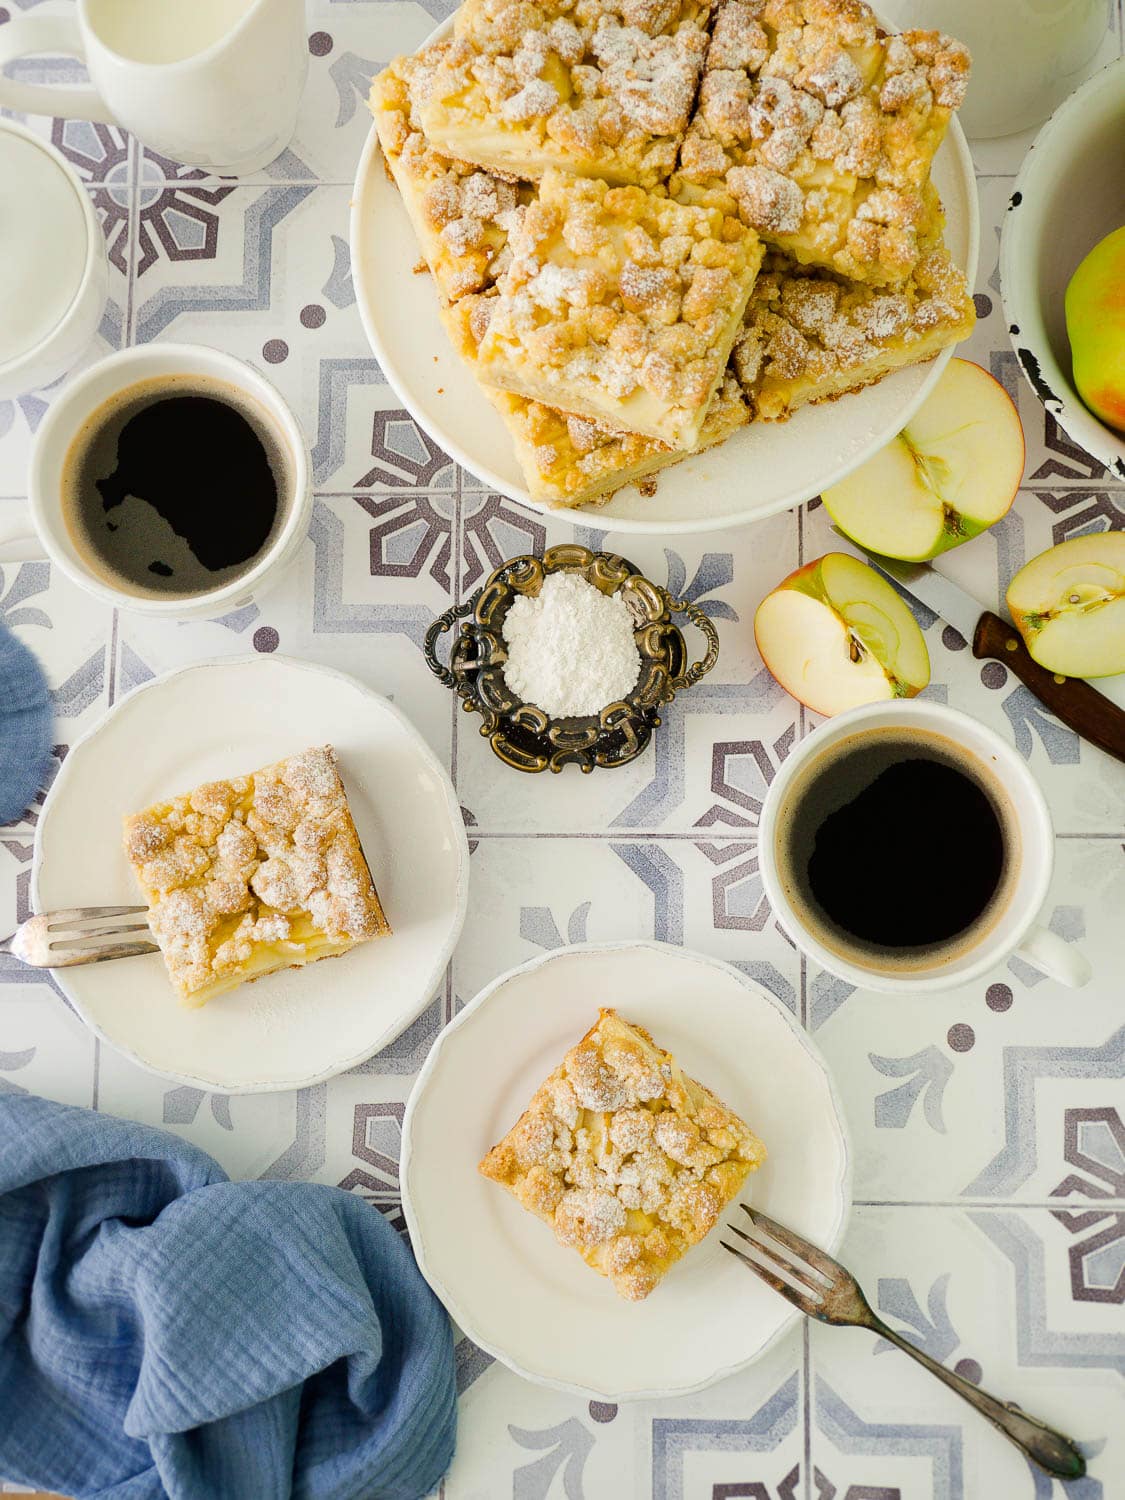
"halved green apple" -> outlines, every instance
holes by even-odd
[[[1007,605],[1032,657],[1047,670],[1067,677],[1101,677],[1125,671],[1125,531],[1108,531],[1086,535],[1063,542],[1032,559],[1012,579],[1007,592]]]
[[[925,640],[911,612],[892,586],[871,567],[847,554],[829,553],[789,575],[759,604],[754,621],[755,638],[765,666],[784,689],[815,712],[829,716],[861,704],[917,695],[929,682],[930,666]]]
[[[890,557],[915,561],[926,560],[977,535],[1002,518],[1012,504],[1022,478],[1025,456],[1024,437],[1018,413],[1004,389],[979,365],[953,358],[931,393],[901,433],[851,475],[823,492],[823,503],[840,529],[864,548]]]

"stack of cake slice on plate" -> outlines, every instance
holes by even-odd
[[[852,392],[967,336],[975,319],[969,288],[942,243],[942,211],[930,174],[931,162],[967,83],[969,59],[962,46],[938,31],[885,35],[861,0],[591,0],[467,0],[455,15],[453,35],[391,65],[373,81],[370,104],[385,157],[434,278],[447,331],[508,427],[532,498],[566,506],[605,501],[616,490],[726,438],[750,421],[783,419],[799,406]]]

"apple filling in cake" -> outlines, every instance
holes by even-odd
[[[638,1301],[649,1295],[674,1263],[706,1236],[727,1204],[739,1193],[748,1174],[765,1161],[765,1148],[743,1121],[701,1084],[684,1074],[677,1061],[643,1030],[603,1008],[596,1023],[541,1086],[520,1119],[479,1164],[481,1173],[506,1187],[524,1207],[550,1225],[559,1243],[573,1248],[625,1298]]]
[[[763,254],[757,236],[714,208],[687,207],[658,194],[551,171],[510,238],[511,263],[498,284],[498,295],[478,352],[478,373],[484,382],[613,428],[653,438],[688,452],[698,445],[709,402],[718,387]]]
[[[438,43],[419,56],[399,58],[373,80],[369,101],[383,153],[442,299],[448,301],[485,289],[506,266],[508,237],[531,194],[530,186],[436,152],[419,129],[413,100],[451,43]]]
[[[797,265],[778,252],[770,252],[755,285],[732,360],[756,419],[781,420],[803,404],[827,400],[875,382],[894,370],[929,359],[945,347],[967,337],[975,324],[975,310],[966,279],[943,248],[924,254],[905,283],[893,288],[876,288]]]
[[[552,167],[617,182],[652,186],[670,176],[691,111],[707,45],[706,26],[711,0],[466,0],[454,15],[454,40],[425,84],[418,101],[420,122],[429,141],[450,155],[534,180]]]
[[[798,260],[880,285],[903,280],[923,252],[941,237],[937,194],[928,189],[930,168],[952,114],[965,97],[970,55],[960,43],[941,32],[913,30],[887,36],[863,0],[724,0],[717,13],[693,119],[682,146],[673,192],[684,199],[737,207],[745,223]]]
[[[482,386],[509,432],[531,498],[566,507],[605,503],[619,488],[638,483],[687,456],[648,437],[614,431],[586,418],[560,411],[513,393]],[[737,379],[728,370],[709,405],[696,452],[715,446],[749,421],[749,412]],[[467,296],[445,314],[445,322],[457,351],[472,365],[496,298],[492,295]]]
[[[149,907],[149,923],[176,991],[186,1004],[199,1007],[216,995],[268,973],[343,953],[367,940],[390,933],[363,854],[331,746],[311,748],[251,774],[214,782],[125,818],[125,850]]]

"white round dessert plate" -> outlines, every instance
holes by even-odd
[[[625,1020],[643,1025],[693,1075],[742,1116],[767,1147],[768,1159],[739,1195],[832,1252],[842,1239],[850,1203],[850,1156],[841,1107],[823,1059],[785,1006],[733,967],[708,957],[655,942],[569,946],[513,970],[488,985],[443,1032],[422,1069],[406,1108],[400,1173],[406,1221],[420,1269],[457,1323],[478,1345],[526,1378],[560,1389],[614,1401],[684,1395],[749,1365],[799,1315],[788,1303],[721,1249],[722,1223],[741,1217],[733,1206],[642,1303],[628,1302],[501,1186],[479,1175],[477,1163],[517,1120],[538,1087],[597,1019],[598,1006],[614,1007]]]
[[[1045,124],[1024,159],[1005,214],[1000,259],[1002,297],[1009,335],[1026,378],[1047,410],[1073,440],[1119,478],[1125,478],[1125,433],[1114,431],[1085,406],[1074,384],[1065,315],[1065,294],[1071,277],[1088,252],[1125,220],[1125,58],[1107,65],[1074,92]]]
[[[387,174],[373,126],[359,163],[353,195],[350,232],[353,281],[363,326],[379,364],[406,409],[445,452],[487,486],[537,511],[616,531],[662,535],[704,532],[752,522],[804,502],[855,468],[901,430],[933,386],[953,353],[949,348],[931,362],[902,371],[852,396],[801,409],[785,423],[753,423],[722,444],[657,474],[656,494],[645,498],[634,485],[619,491],[606,504],[567,511],[530,499],[505,426],[452,346],[440,322],[432,277],[416,273],[420,250],[397,191]],[[947,216],[946,241],[954,259],[974,284],[978,251],[977,195],[971,158],[961,128],[953,121],[932,170]],[[443,36],[451,23],[445,22],[424,44]]]
[[[253,656],[200,663],[155,679],[132,692],[70,750],[46,799],[37,830],[32,888],[36,911],[77,905],[132,903],[142,899],[122,847],[122,817],[208,781],[247,773],[315,744],[333,744],[357,830],[393,934],[328,960],[262,977],[193,1010],[178,1002],[159,954],[57,970],[54,978],[79,1015],[101,1038],[147,1069],[207,1090],[242,1093],[309,1087],[358,1064],[393,1040],[431,1002],[463,924],[467,902],[468,850],[460,809],[447,774],[417,730],[388,701],[344,674],[280,657]]]

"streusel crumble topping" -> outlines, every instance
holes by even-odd
[[[745,1180],[765,1160],[765,1148],[742,1121],[701,1084],[685,1075],[671,1054],[661,1049],[644,1029],[621,1020],[613,1010],[601,1010],[599,1020],[537,1092],[518,1122],[480,1164],[481,1173],[505,1185],[523,1206],[551,1225],[560,1244],[575,1248],[592,1267],[610,1278],[618,1294],[631,1300],[646,1298],[669,1268],[706,1235]]]
[[[757,417],[768,419],[783,417],[802,404],[835,396],[880,378],[891,370],[927,358],[970,333],[976,316],[966,279],[943,248],[924,254],[907,281],[892,289],[870,287],[797,265],[779,251],[768,253],[746,311],[744,328],[734,347],[732,362]]]
[[[306,950],[322,940],[329,946],[346,947],[389,931],[358,840],[331,746],[312,748],[249,775],[211,783],[125,819],[125,850],[150,905],[149,921],[177,990],[190,1001],[228,980],[243,978],[261,946],[278,948],[276,968],[303,961]]]
[[[451,43],[438,43],[419,56],[399,58],[373,80],[369,101],[384,154],[444,300],[451,301],[489,286],[508,264],[508,237],[517,224],[532,190],[508,175],[485,171],[473,164],[443,155],[430,145],[419,126],[414,102]]]
[[[579,179],[548,172],[509,245],[513,255],[478,353],[481,377],[491,384],[624,430],[632,430],[687,450],[697,445],[709,401],[720,380],[762,253],[756,237],[718,210],[689,207],[636,187],[614,188],[597,179]]]
[[[731,201],[749,226],[803,261],[876,283],[901,281],[940,232],[935,195],[925,193],[930,167],[953,110],[962,102],[969,77],[967,49],[944,33],[916,30],[885,36],[864,0],[723,0],[715,21],[695,114],[685,139],[674,189],[689,201]]]
[[[711,0],[467,0],[455,15],[455,41],[425,80],[418,97],[420,120],[430,141],[471,161],[537,178],[550,166],[621,181],[652,185],[670,175],[689,118],[707,45],[706,24]]]

